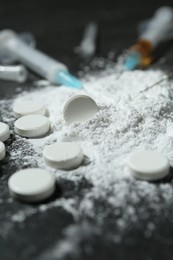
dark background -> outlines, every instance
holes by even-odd
[[[32,0],[28,1],[20,0],[4,1],[0,0],[0,29],[10,28],[18,32],[28,31],[33,33],[37,41],[37,47],[41,50],[65,63],[76,76],[81,64],[82,60],[75,55],[74,49],[80,42],[85,25],[92,20],[97,21],[100,29],[99,38],[99,49],[97,55],[106,58],[109,52],[113,50],[118,55],[136,40],[137,34],[136,27],[139,21],[151,17],[153,13],[159,6],[166,5],[173,5],[173,1],[147,0],[143,1],[137,0],[128,1],[122,0],[117,1],[71,0],[54,1],[48,0],[37,1]],[[10,216],[19,210],[23,211],[32,208],[36,209],[37,205],[26,205],[16,201],[12,203],[8,204],[9,194],[7,188],[7,181],[9,177],[14,171],[18,169],[18,165],[12,164],[8,160],[0,166],[0,197],[4,203],[0,203],[0,260],[33,259],[38,259],[46,249],[50,248],[58,239],[62,239],[64,228],[75,222],[72,216],[61,208],[52,208],[48,212],[38,213],[21,223],[11,223]],[[145,228],[145,221],[126,231],[123,241],[116,246],[112,243],[104,239],[104,234],[109,232],[111,229],[117,231],[115,225],[115,219],[112,218],[111,209],[104,223],[102,232],[86,238],[78,242],[80,249],[80,255],[68,255],[65,259],[85,260],[89,259],[110,260],[125,260],[129,259],[138,260],[169,260],[173,259],[173,227],[171,218],[167,218],[167,214],[156,217],[157,227],[156,234],[148,238],[144,236]],[[76,198],[79,202],[82,195],[90,188],[90,184],[83,180],[76,186],[72,183],[62,180],[60,182],[61,192],[58,191],[53,200],[59,196]],[[17,93],[18,84],[0,81],[0,99],[10,98]],[[97,218],[89,219],[81,219],[76,222],[80,227],[85,222],[94,225],[97,223]],[[96,201],[96,215],[106,207],[105,202],[100,201]],[[28,82],[22,85],[23,90],[31,88],[31,80],[38,78],[31,73]],[[149,219],[155,218],[152,211],[149,211],[146,204],[146,209],[149,213]],[[14,141],[12,136],[10,141],[6,144],[10,152],[10,144]],[[173,207],[167,210],[173,216]],[[53,260],[51,254],[46,260]],[[6,230],[5,236],[3,231]],[[90,248],[89,252],[86,248]]]

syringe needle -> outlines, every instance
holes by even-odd
[[[164,81],[169,79],[173,74],[173,71],[170,71],[169,73],[163,76],[163,78],[162,78],[156,82],[149,86],[148,86],[144,89],[138,92],[140,93],[137,94],[143,93],[148,90],[152,88],[157,85],[158,85]]]

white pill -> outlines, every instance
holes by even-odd
[[[46,146],[43,151],[43,157],[47,165],[54,168],[63,169],[68,170],[76,168],[80,165],[83,160],[83,154],[82,150],[77,144],[68,142],[59,142],[61,143],[56,143]]]
[[[0,122],[0,141],[3,142],[7,140],[10,136],[10,132],[9,127],[8,125],[2,122]]]
[[[31,168],[27,169],[21,170],[14,174],[9,178],[8,185],[10,192],[10,193],[14,198],[22,200],[28,202],[37,202],[45,199],[52,195],[55,190],[55,185],[56,181],[54,176],[48,172],[42,169],[36,168]]]
[[[37,137],[45,135],[49,130],[50,128],[50,122],[48,118],[42,115],[28,115],[20,118],[15,121],[15,132],[20,135],[26,137]]]
[[[6,154],[5,145],[4,146],[3,142],[0,141],[0,161],[4,158]]]
[[[90,119],[94,117],[94,116],[99,110],[99,109],[95,101],[90,97],[86,95],[75,95],[68,100],[64,107],[63,113],[65,121],[70,124],[70,123],[77,122],[83,122]]]
[[[169,163],[167,158],[158,152],[154,151],[136,151],[131,154],[129,158],[128,165],[131,174],[136,178],[143,180],[153,181],[156,180],[161,179],[168,175],[170,167]]]
[[[45,106],[37,101],[31,100],[20,100],[16,101],[13,107],[13,111],[16,118],[18,118],[26,115],[37,114],[44,115],[46,114],[46,110]]]

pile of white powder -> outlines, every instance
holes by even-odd
[[[98,226],[94,227],[97,234],[99,227],[103,226],[111,210],[111,217],[115,216],[116,228],[116,235],[113,231],[106,235],[116,243],[120,242],[127,227],[137,222],[141,219],[146,219],[146,236],[150,236],[155,228],[155,221],[150,219],[149,213],[145,211],[145,206],[139,206],[141,200],[143,199],[148,203],[147,207],[153,211],[156,217],[163,211],[167,211],[172,201],[173,190],[171,180],[157,183],[150,183],[133,179],[130,175],[126,167],[126,163],[129,155],[132,151],[139,149],[149,149],[158,151],[168,157],[171,166],[173,166],[173,83],[166,81],[143,93],[138,93],[164,76],[163,72],[154,70],[142,71],[124,72],[120,74],[108,69],[101,73],[90,75],[83,79],[84,85],[84,90],[78,90],[66,87],[46,86],[20,94],[13,100],[6,100],[0,101],[1,108],[10,103],[12,109],[12,105],[17,99],[26,98],[36,100],[44,104],[48,109],[52,126],[52,132],[44,138],[36,139],[27,139],[17,136],[10,149],[11,161],[20,168],[30,165],[41,167],[55,173],[57,178],[57,183],[60,179],[64,179],[74,182],[75,186],[80,185],[81,180],[85,179],[91,186],[83,196],[80,203],[74,198],[60,198],[48,204],[41,205],[28,211],[20,211],[13,215],[12,220],[18,222],[22,221],[39,211],[45,211],[55,207],[62,207],[73,215],[76,222],[82,218],[96,218]],[[46,166],[42,157],[42,152],[45,145],[50,144],[57,141],[73,141],[78,143],[82,147],[85,157],[83,164],[77,169],[70,171],[55,170]],[[92,97],[98,105],[100,110],[93,119],[83,123],[74,123],[70,125],[66,125],[63,117],[63,108],[66,101],[72,96],[80,93],[84,93]],[[82,234],[86,224],[84,222],[81,227],[77,225],[66,230],[63,240],[54,245],[51,251],[53,256],[57,259],[75,250],[78,241],[71,239],[71,232]],[[3,109],[2,120],[9,123],[14,121],[13,115]],[[107,205],[100,212],[96,212],[95,205],[95,201],[102,201]],[[89,233],[83,232],[85,237]],[[87,232],[89,232],[89,227],[87,226]],[[92,226],[90,231],[94,232]]]

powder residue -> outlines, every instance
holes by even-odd
[[[17,136],[9,151],[11,155],[11,159],[21,169],[23,165],[41,167],[55,173],[58,182],[63,179],[73,182],[75,186],[80,185],[80,181],[84,178],[91,186],[79,201],[75,198],[58,198],[55,202],[41,206],[30,212],[21,211],[12,216],[12,221],[24,221],[29,216],[37,211],[42,212],[54,207],[62,207],[73,215],[76,224],[65,231],[63,240],[55,243],[48,253],[53,255],[51,259],[60,259],[74,251],[80,254],[79,250],[73,249],[80,244],[80,238],[92,236],[95,231],[96,237],[100,231],[104,233],[104,224],[110,217],[115,220],[114,228],[110,227],[110,233],[104,235],[114,243],[120,243],[127,229],[136,225],[141,221],[145,220],[145,236],[150,237],[154,231],[161,210],[165,215],[172,202],[173,191],[171,174],[166,180],[156,183],[150,183],[133,179],[129,174],[126,164],[129,155],[132,151],[140,149],[149,149],[158,151],[168,157],[171,166],[173,166],[173,84],[169,81],[165,81],[149,90],[139,93],[148,86],[164,76],[162,71],[154,70],[117,73],[112,70],[107,69],[102,73],[88,75],[83,79],[85,89],[79,90],[64,87],[47,86],[18,95],[15,100],[0,101],[1,105],[11,102],[11,106],[17,99],[30,98],[44,104],[48,108],[52,129],[50,134],[43,138],[35,139],[27,139]],[[45,146],[57,141],[74,141],[82,147],[85,157],[82,165],[73,171],[54,170],[46,166],[41,155]],[[63,108],[67,100],[72,96],[80,93],[84,93],[92,97],[99,106],[99,112],[90,120],[83,123],[76,122],[70,125],[66,124],[63,118]],[[86,224],[77,224],[82,219],[94,219],[97,224],[94,229]],[[11,116],[12,112],[8,113],[4,110],[2,114],[2,121],[11,123],[15,120]],[[77,233],[81,234],[74,241],[73,238]],[[151,220],[150,209],[154,215]],[[149,211],[145,210],[146,204]]]

